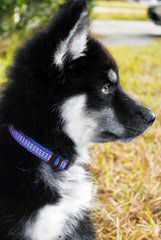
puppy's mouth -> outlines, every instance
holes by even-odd
[[[131,128],[129,127],[125,128],[126,131],[126,135],[124,136],[120,139],[119,140],[123,142],[129,142],[143,134],[147,131],[149,126],[147,125],[143,127],[138,130],[138,129]]]
[[[105,143],[113,141],[117,141],[119,137],[115,134],[111,132],[107,131],[104,131],[100,133],[99,136],[96,137],[95,142],[98,143]]]
[[[128,129],[130,128],[126,129],[125,130],[126,133],[123,135],[118,135],[109,131],[104,131],[100,133],[102,134],[98,134],[100,135],[96,138],[96,143],[105,143],[113,141],[128,142],[132,141],[133,140],[143,134],[147,129],[148,128],[143,129],[140,131],[139,131],[132,129]]]

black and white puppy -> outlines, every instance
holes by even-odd
[[[4,92],[1,102],[0,155],[0,240],[95,240],[95,233],[90,216],[93,194],[92,182],[87,171],[88,158],[87,146],[91,143],[96,143],[120,140],[127,141],[143,133],[155,120],[154,113],[141,105],[125,93],[120,85],[118,67],[112,56],[95,40],[89,34],[88,14],[85,0],[73,0],[61,8],[51,24],[21,47],[17,54],[13,65],[10,69],[8,86]],[[70,160],[70,167],[64,171],[54,171],[51,165],[44,162],[15,141],[8,130],[8,125],[13,125],[15,129],[20,130],[35,141],[63,157]]]

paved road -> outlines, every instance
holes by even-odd
[[[92,32],[96,35],[96,37],[100,39],[104,45],[117,45],[121,44],[132,45],[143,45],[148,43],[152,41],[156,38],[161,38],[161,26],[157,26],[153,23],[149,21],[130,21],[100,20],[93,20],[91,28]]]

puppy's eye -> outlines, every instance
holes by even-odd
[[[109,94],[110,84],[105,84],[102,89],[101,88],[102,93],[107,94]]]

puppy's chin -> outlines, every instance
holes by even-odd
[[[116,142],[127,143],[132,141],[136,138],[138,137],[132,137],[122,138],[116,137],[113,137],[109,138],[105,138],[107,139],[102,138],[98,138],[93,142],[98,144],[99,143],[103,143]]]
[[[127,143],[132,141],[137,137],[126,137],[128,138],[124,138],[118,139],[118,142],[125,143]]]
[[[128,134],[128,132],[126,136],[122,137],[119,139],[117,140],[120,142],[127,143],[125,142],[130,142],[139,137],[140,136],[144,135],[148,130],[150,128],[146,127],[145,128],[139,131],[133,132]]]
[[[146,130],[139,133],[133,134],[135,135],[130,135],[128,136],[119,138],[118,141],[123,143],[127,143],[132,141],[140,136],[142,136],[147,130],[146,128]]]
[[[103,143],[114,142],[118,142],[127,143],[132,141],[136,138],[142,135],[145,131],[142,132],[133,134],[127,134],[124,136],[119,136],[109,132],[105,132],[102,134],[101,134],[95,138],[94,143]]]
[[[104,132],[99,135],[95,137],[94,142],[95,143],[103,143],[114,142],[118,140],[118,136],[115,135],[115,134],[108,132]]]

